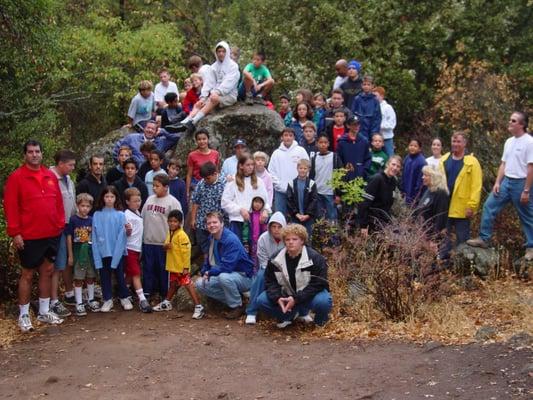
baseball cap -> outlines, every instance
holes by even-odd
[[[240,138],[235,140],[233,146],[234,148],[240,145],[247,147],[247,144],[245,140]]]
[[[357,124],[359,124],[359,120],[357,116],[353,115],[346,121],[346,125]]]

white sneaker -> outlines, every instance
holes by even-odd
[[[85,309],[85,304],[81,303],[76,305],[75,314],[77,316],[86,316],[87,314],[86,307]]]
[[[152,308],[152,310],[157,312],[164,311],[170,311],[172,310],[172,306],[171,302],[165,299],[160,303]]]
[[[93,312],[99,312],[100,310],[100,303],[96,300],[93,299],[88,302],[88,306],[92,313]]]
[[[245,324],[250,325],[252,325],[256,324],[256,315],[247,315],[245,320]]]
[[[284,329],[292,324],[292,321],[283,321],[276,324],[277,328],[282,329]]]
[[[297,320],[306,324],[309,324],[314,322],[313,316],[312,318],[311,315],[307,314],[306,315],[297,317]]]
[[[113,308],[113,300],[111,299],[104,302],[100,309],[100,312],[105,312],[103,313],[110,312]]]
[[[202,318],[205,314],[204,307],[200,304],[199,304],[195,306],[194,312],[192,316],[193,319],[197,319],[198,320]]]
[[[34,329],[32,325],[31,320],[28,314],[24,314],[19,317],[18,322],[19,327],[21,331],[21,332],[25,333],[33,331]]]
[[[60,318],[54,313],[50,311],[45,314],[40,314],[37,316],[37,320],[41,322],[50,324],[54,325],[58,325],[62,323],[63,323],[64,320]]]
[[[123,309],[126,311],[132,310],[133,308],[133,306],[129,298],[123,298],[125,299],[120,299],[121,304]]]

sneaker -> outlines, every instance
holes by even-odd
[[[113,308],[114,304],[112,299],[106,301],[105,300],[100,309],[100,312],[105,312],[103,313],[110,312]]]
[[[247,105],[252,105],[254,104],[254,100],[252,94],[253,93],[248,92],[247,94],[246,92],[245,103]]]
[[[286,328],[292,324],[292,321],[288,320],[280,322],[279,322],[276,324],[277,328],[281,329],[285,329]]]
[[[58,317],[54,312],[50,311],[48,313],[44,314],[38,314],[37,319],[38,321],[49,324],[56,325],[63,323],[64,320]]]
[[[88,301],[88,303],[87,304],[91,312],[99,312],[101,311],[100,304],[98,301],[93,299],[93,300]]]
[[[18,322],[19,327],[21,331],[21,332],[25,333],[33,331],[34,329],[32,325],[31,320],[28,314],[24,314],[19,317]]]
[[[199,304],[195,306],[193,316],[192,314],[192,318],[197,320],[202,319],[205,314],[204,307],[200,304]]]
[[[58,317],[63,318],[67,317],[71,315],[71,313],[59,300],[58,302],[54,304],[51,308],[51,311],[55,313]]]
[[[133,306],[129,298],[122,298],[124,299],[120,299],[120,304],[121,302],[122,308],[126,311],[128,311],[133,309]]]
[[[485,241],[479,237],[476,238],[467,240],[466,243],[471,246],[473,247],[477,247],[487,249],[489,246],[489,244]]]
[[[224,317],[227,319],[237,319],[241,317],[243,315],[244,311],[243,307],[241,306],[237,306],[239,307],[232,308],[224,313]]]
[[[139,304],[139,306],[140,310],[144,313],[150,313],[152,312],[152,308],[147,300],[141,300]]]
[[[314,322],[313,316],[312,318],[309,314],[308,314],[306,315],[297,317],[297,320],[300,322],[304,322],[302,323],[309,324]]]
[[[252,325],[256,324],[256,315],[247,315],[245,320],[245,324],[250,325]]]
[[[157,312],[166,311],[170,311],[172,310],[172,306],[171,302],[167,300],[164,300],[152,308],[152,310]]]
[[[526,252],[524,257],[526,261],[529,261],[533,260],[533,248],[528,248],[527,247]]]
[[[85,304],[81,303],[76,305],[75,314],[77,316],[86,316],[87,314],[86,307],[85,309]]]
[[[76,306],[77,305],[76,301],[75,296],[65,296],[64,299],[64,304],[72,306]]]

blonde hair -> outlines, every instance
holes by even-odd
[[[308,168],[308,170],[311,166],[311,164],[309,160],[302,158],[297,162],[297,166],[304,166]]]
[[[81,193],[76,196],[76,205],[78,205],[82,203],[82,202],[86,202],[90,204],[92,206],[94,202],[94,199],[90,194],[86,193]]]
[[[153,86],[151,81],[147,80],[144,80],[140,82],[138,88],[139,91],[146,90],[151,90]]]
[[[254,161],[259,158],[261,158],[265,160],[265,164],[268,164],[269,160],[269,156],[264,152],[260,151],[255,151],[257,152],[253,153],[253,157]]]
[[[130,155],[131,157],[132,153],[132,150],[130,146],[126,145],[121,145],[123,146],[120,146],[118,153],[119,154],[123,151],[127,151]]]
[[[285,240],[287,236],[292,235],[294,235],[300,238],[304,243],[307,242],[308,238],[308,234],[306,228],[302,225],[294,223],[291,223],[282,228],[281,233],[281,237],[283,241]]]
[[[203,78],[201,74],[197,73],[194,73],[190,75],[190,79],[192,83],[192,80],[196,78],[196,79],[200,79],[203,83]]]
[[[428,188],[432,193],[438,190],[442,190],[449,194],[449,192],[444,174],[438,169],[433,166],[426,165],[422,169],[422,173],[428,175],[430,178],[430,184]]]

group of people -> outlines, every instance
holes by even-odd
[[[455,230],[456,244],[466,241],[472,245],[487,246],[496,213],[510,200],[517,208],[528,239],[526,258],[533,259],[533,206],[529,199],[529,189],[533,181],[533,139],[527,134],[528,116],[521,112],[512,113],[508,131],[513,135],[506,143],[496,184],[484,207],[480,238],[470,240],[470,219],[478,211],[483,177],[478,159],[467,151],[467,135],[457,131],[451,137],[451,152],[442,155],[442,140],[433,140],[431,157],[425,159],[419,139],[410,140],[405,160],[396,154],[393,140],[396,117],[382,87],[374,87],[372,76],[360,77],[361,63],[341,60],[336,65],[337,76],[330,98],[302,89],[297,92],[295,109],[290,110],[290,96],[280,96],[280,114],[287,123],[281,134],[279,147],[270,155],[260,150],[251,152],[243,138],[234,139],[234,154],[222,161],[220,154],[209,146],[209,131],[195,128],[198,121],[215,108],[235,103],[239,97],[247,104],[260,103],[269,106],[274,81],[259,51],[241,73],[234,59],[239,55],[222,41],[215,48],[216,62],[206,66],[198,56],[189,58],[192,87],[181,95],[165,69],[153,96],[150,83],[142,82],[128,112],[131,126],[140,129],[115,143],[114,151],[116,166],[104,173],[104,156],[91,155],[87,175],[75,186],[69,176],[77,160],[70,150],[60,150],[55,157],[55,166],[49,169],[43,166],[41,144],[31,140],[24,145],[24,165],[11,174],[6,183],[4,200],[8,232],[19,252],[22,270],[19,286],[19,327],[25,332],[34,329],[28,313],[33,272],[39,271],[39,321],[57,325],[72,313],[65,305],[73,305],[75,315],[83,316],[90,312],[108,312],[114,309],[112,275],[116,278],[118,297],[123,310],[132,310],[134,297],[142,312],[171,311],[174,293],[184,285],[194,304],[193,319],[201,319],[205,313],[199,294],[225,304],[225,317],[232,320],[246,314],[246,324],[254,324],[259,310],[275,318],[281,329],[296,321],[325,325],[332,306],[325,259],[308,244],[317,218],[339,223],[338,208],[342,194],[330,185],[334,170],[344,167],[346,180],[361,178],[367,182],[363,201],[356,207],[355,224],[364,236],[390,222],[390,212],[398,186],[404,200],[428,226],[427,239],[442,243],[437,256],[447,258],[452,245],[450,233]],[[197,147],[187,155],[185,180],[180,175],[180,159],[166,159],[165,152],[177,144],[184,131],[194,134]],[[204,258],[197,278],[192,274],[191,248],[196,243]],[[62,276],[65,288],[64,305],[59,299],[59,281]],[[102,303],[97,299],[95,284],[100,279]]]

